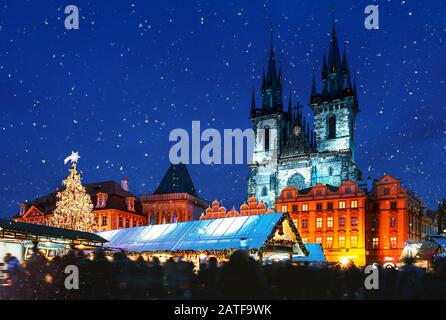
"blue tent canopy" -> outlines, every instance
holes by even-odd
[[[307,256],[293,256],[292,261],[295,262],[314,262],[327,263],[326,258],[321,244],[315,243],[308,243],[310,244],[305,244],[305,246],[310,254]]]
[[[308,254],[292,221],[287,213],[273,213],[267,214],[204,220],[166,224],[151,225],[138,227],[99,232],[98,235],[108,240],[107,247],[132,252],[165,252],[188,251],[215,251],[240,248],[240,242],[243,238],[247,240],[249,249],[275,248],[279,250],[287,249],[291,252],[294,246],[296,255],[304,255]],[[288,236],[287,241],[270,241],[275,239],[278,228],[282,222]]]

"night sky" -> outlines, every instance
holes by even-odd
[[[168,141],[169,132],[175,128],[186,128],[190,133],[192,120],[200,120],[202,129],[210,127],[220,130],[251,127],[249,116],[251,91],[254,85],[259,104],[261,77],[271,42],[271,26],[277,61],[283,67],[285,102],[291,92],[294,101],[308,106],[313,68],[317,77],[319,90],[323,48],[328,46],[332,20],[332,1],[68,1],[15,1],[2,2],[0,9],[0,137],[2,153],[0,159],[0,217],[9,217],[18,212],[18,203],[53,191],[69,173],[62,160],[74,150],[81,154],[79,165],[85,183],[128,178],[131,191],[138,195],[153,192],[169,165],[168,152],[173,143]],[[445,95],[446,55],[444,44],[446,33],[446,1],[337,1],[335,16],[340,47],[346,40],[349,63],[357,78],[360,112],[357,119],[357,162],[365,177],[380,178],[385,172],[403,180],[404,185],[417,193],[428,207],[435,208],[437,200],[446,196],[446,144]],[[246,198],[248,169],[246,165],[188,165],[199,195],[209,200],[218,199],[227,207],[239,206]],[[81,10],[80,30],[64,29],[64,6],[75,3]],[[364,29],[364,8],[370,4],[378,4],[380,9],[380,30]]]

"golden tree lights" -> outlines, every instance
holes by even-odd
[[[90,197],[81,183],[81,178],[76,168],[79,155],[73,152],[69,158],[65,159],[65,163],[69,161],[71,162],[70,175],[63,181],[63,185],[67,188],[57,194],[58,201],[52,216],[48,220],[48,225],[60,228],[89,232],[93,232],[96,224],[94,215],[92,211],[94,207]]]

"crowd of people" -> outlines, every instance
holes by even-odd
[[[8,286],[0,286],[0,299],[446,299],[446,261],[438,261],[433,272],[426,272],[408,262],[405,267],[398,270],[392,269],[379,269],[379,289],[367,289],[364,284],[367,274],[352,264],[326,267],[303,265],[296,266],[288,262],[279,262],[262,264],[251,258],[247,252],[242,250],[235,251],[227,262],[219,264],[216,258],[212,257],[201,263],[197,272],[193,263],[184,261],[179,257],[167,261],[162,264],[155,256],[148,261],[140,257],[133,261],[123,252],[115,252],[111,261],[101,249],[94,252],[93,258],[88,257],[81,251],[72,250],[66,255],[49,261],[37,251],[28,259],[20,263],[17,258],[7,254],[3,260],[7,268]],[[66,269],[70,265],[74,265],[78,270],[79,282],[75,285],[68,283]]]

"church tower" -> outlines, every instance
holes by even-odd
[[[282,93],[282,77],[281,70],[277,71],[274,48],[271,46],[267,66],[267,74],[263,73],[261,90],[262,98],[262,104],[258,108],[255,101],[255,95],[253,90],[252,96],[250,117],[253,123],[255,138],[253,161],[251,165],[251,173],[248,184],[248,193],[257,197],[267,203],[274,203],[276,192],[277,194],[277,166],[280,154],[285,142],[285,137],[288,133],[290,116],[288,112],[284,112],[283,108]]]
[[[342,60],[341,60],[334,21],[333,24],[327,61],[325,51],[324,53],[322,69],[322,90],[319,94],[316,90],[316,84],[313,77],[313,81],[310,102],[314,115],[314,124],[315,138],[318,152],[345,152],[350,153],[353,161],[355,157],[355,122],[358,111],[358,101],[356,93],[356,86],[352,87],[351,75],[349,69],[345,47],[344,48]]]

